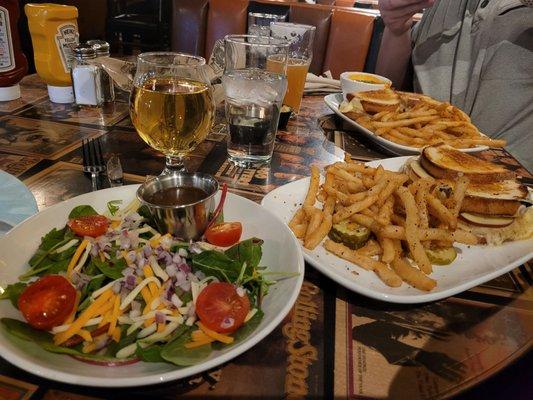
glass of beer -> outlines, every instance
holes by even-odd
[[[297,114],[299,111],[303,94],[306,78],[312,58],[312,49],[316,27],[309,25],[298,24],[283,22],[272,22],[270,25],[271,37],[290,42],[289,51],[289,58],[286,71],[288,82],[287,92],[282,103],[292,108],[293,112]],[[281,72],[283,67],[274,57],[269,60],[268,69],[272,71]]]
[[[286,41],[282,41],[265,36],[242,35],[227,35],[225,39],[225,68],[222,80],[225,96],[225,111],[229,134],[227,139],[229,160],[239,166],[245,167],[257,165],[269,162],[272,156],[282,102],[287,86],[287,79],[285,75],[289,45]],[[271,57],[277,58],[279,65],[279,71],[270,71],[266,68]]]
[[[212,97],[212,90],[205,69],[205,58],[182,53],[164,52],[141,53],[137,59],[137,68],[134,80],[134,86],[130,99],[130,114],[132,122],[139,135],[150,147],[161,152],[165,155],[165,168],[162,175],[184,170],[183,158],[194,149],[205,139],[211,128],[214,112],[214,103]]]

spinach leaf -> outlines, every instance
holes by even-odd
[[[88,359],[93,359],[110,361],[117,360],[111,357],[87,354],[83,353],[80,346],[74,347],[66,347],[55,345],[53,342],[53,336],[49,332],[34,329],[26,323],[19,320],[8,318],[2,318],[0,321],[7,331],[9,333],[15,337],[27,341],[34,342],[45,350],[53,353],[73,355]]]
[[[107,203],[107,207],[111,215],[114,216],[119,209],[120,209],[119,204],[122,204],[122,200],[112,200]]]
[[[86,216],[97,215],[98,213],[91,206],[87,205],[82,205],[75,207],[70,213],[68,217],[70,219]]]
[[[148,347],[143,349],[138,343],[137,345],[136,356],[141,360],[147,362],[167,362],[161,355],[161,351],[163,346],[159,345],[151,345]]]
[[[63,260],[68,259],[70,260],[73,256],[79,244],[79,243],[75,245],[74,245],[68,249],[60,253],[54,252],[56,251],[52,252],[48,255],[48,258],[54,261],[59,261]]]
[[[261,310],[258,310],[250,320],[233,334],[234,341],[230,344],[226,344],[219,342],[212,343],[215,350],[223,349],[222,348],[233,345],[240,342],[250,335],[258,327],[260,323],[263,318],[264,314]]]
[[[55,228],[42,237],[39,247],[36,252],[29,261],[29,265],[33,268],[37,267],[46,257],[56,249],[65,244],[74,237],[73,233],[70,229],[64,228],[60,230]]]
[[[200,270],[208,276],[213,276],[222,281],[235,282],[239,276],[242,267],[242,263],[234,260],[224,253],[218,251],[208,250],[198,254],[193,255],[192,260],[193,266],[196,270]]]
[[[241,263],[246,262],[247,266],[254,268],[258,266],[262,256],[262,248],[263,240],[256,238],[250,238],[239,243],[226,250],[225,254],[232,259],[240,262]]]
[[[99,271],[109,278],[114,279],[112,280],[118,279],[122,277],[122,270],[127,266],[124,259],[116,260],[115,264],[112,260],[103,261],[98,257],[92,257],[91,262]]]
[[[172,341],[164,345],[161,350],[160,354],[163,359],[174,364],[182,366],[187,366],[194,365],[202,361],[209,356],[212,350],[211,345],[209,344],[195,348],[188,349],[184,345],[191,340],[191,332],[197,328],[190,327],[187,331]]]
[[[81,295],[81,299],[83,299],[78,307],[78,311],[84,310],[90,303],[90,294],[102,287],[106,279],[106,275],[100,274],[92,277],[92,278],[88,283],[83,289]]]
[[[18,277],[21,280],[26,280],[33,276],[37,275],[41,275],[45,273],[45,272],[51,274],[56,274],[63,271],[66,271],[70,260],[68,259],[63,260],[55,262],[49,259],[50,258],[45,258],[43,263],[39,267],[30,269],[24,274]]]
[[[9,299],[15,308],[18,308],[18,299],[21,294],[27,286],[27,284],[22,282],[17,282],[17,283],[9,285],[5,288],[2,294],[0,294],[0,299]]]
[[[184,242],[174,242],[170,249],[171,252],[178,252],[180,248],[186,249],[188,252],[189,244],[190,243]]]

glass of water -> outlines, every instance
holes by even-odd
[[[286,69],[289,45],[287,41],[265,37],[249,35],[227,35],[225,39],[225,69],[222,79],[225,95],[225,113],[229,131],[228,140],[228,154],[230,161],[240,166],[247,167],[269,162],[272,156],[282,102],[287,86]],[[280,71],[267,71],[267,61],[273,57],[285,64]]]

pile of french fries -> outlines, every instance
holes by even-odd
[[[431,178],[410,182],[407,174],[366,166],[347,157],[344,162],[337,162],[325,168],[325,181],[320,185],[320,170],[312,165],[310,183],[306,198],[289,223],[291,229],[298,238],[302,240],[305,248],[311,250],[322,243],[326,250],[365,269],[374,271],[385,284],[392,287],[398,287],[404,282],[421,290],[430,291],[437,285],[436,281],[428,276],[433,270],[425,249],[433,246],[450,247],[455,242],[471,245],[480,244],[482,240],[471,233],[457,228],[457,220],[469,181],[466,177],[459,178],[450,197],[443,197],[439,192],[440,182]],[[373,234],[363,247],[355,250],[326,238],[333,225],[347,219],[368,228]]]
[[[397,92],[400,96],[402,107],[397,111],[383,111],[373,115],[367,114],[346,115],[375,134],[395,143],[411,147],[419,148],[437,143],[444,142],[456,148],[470,148],[485,144],[490,147],[503,147],[507,144],[505,140],[492,139],[485,136],[472,124],[468,115],[453,105],[435,100],[427,96],[417,95],[401,92]],[[412,97],[416,95],[416,101]]]

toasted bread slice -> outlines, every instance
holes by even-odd
[[[526,199],[528,195],[527,188],[514,179],[489,183],[470,183],[467,189],[465,197],[460,211],[467,212],[471,212],[490,215],[500,215],[511,216],[515,215],[521,205],[520,201]],[[414,181],[423,178],[431,177],[416,159],[412,158],[405,163],[404,172]],[[454,184],[453,180],[441,179],[439,181],[453,188]]]
[[[464,197],[461,207],[461,211],[480,214],[493,215],[514,216],[517,212],[521,205],[520,201],[496,198],[476,197],[468,195]]]
[[[452,180],[462,175],[466,176],[474,183],[491,183],[514,178],[515,174],[505,168],[465,153],[459,151],[450,146],[443,144],[425,147],[422,152],[419,161],[422,167],[433,177]]]
[[[400,106],[400,97],[393,89],[383,89],[381,90],[367,91],[355,93],[355,97],[359,99],[364,110],[371,115],[382,111],[396,111]]]

